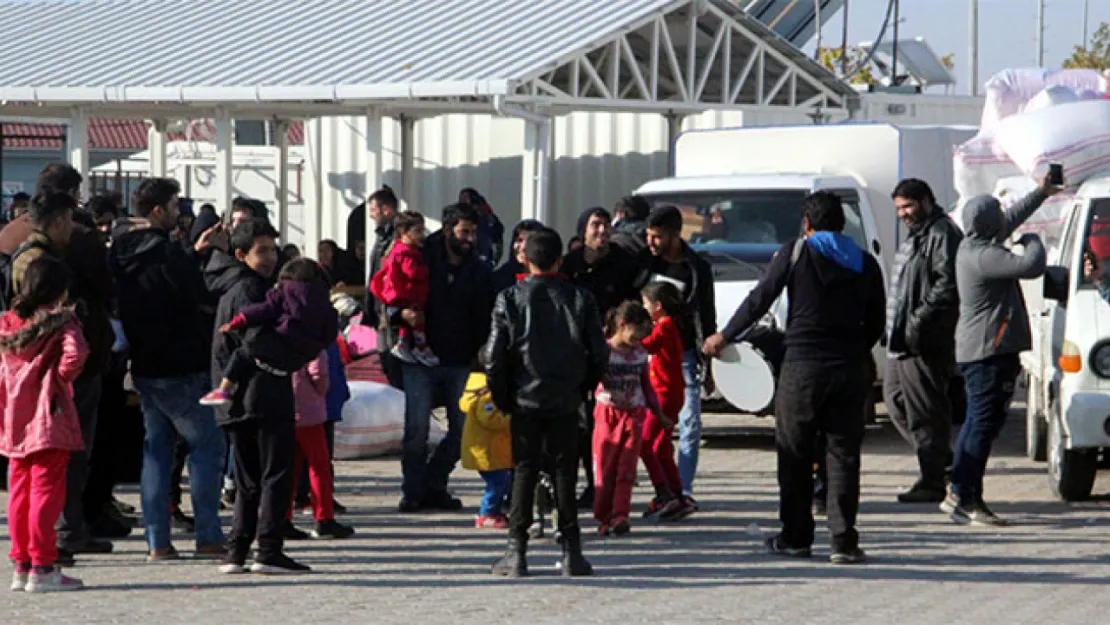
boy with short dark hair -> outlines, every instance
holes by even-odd
[[[546,450],[554,460],[559,530],[563,538],[562,573],[569,576],[590,575],[593,569],[582,555],[575,491],[578,452],[577,445],[578,410],[587,393],[597,386],[609,356],[597,307],[592,295],[557,274],[562,260],[562,241],[555,231],[545,227],[529,236],[524,250],[530,276],[498,294],[493,314],[491,333],[484,352],[488,382],[495,405],[512,416],[512,444],[515,466],[508,547],[505,556],[492,567],[493,574],[514,577],[528,575],[525,557],[536,484]]]

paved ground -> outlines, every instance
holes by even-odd
[[[987,478],[988,499],[1015,524],[1003,530],[957,528],[932,507],[905,507],[892,503],[895,493],[913,479],[913,462],[888,424],[871,430],[867,443],[861,528],[872,563],[855,569],[829,566],[820,529],[818,557],[810,562],[782,561],[763,554],[759,537],[775,528],[776,506],[773,446],[767,421],[710,418],[718,427],[705,443],[698,492],[706,511],[680,526],[638,525],[625,540],[591,538],[585,547],[597,570],[597,578],[570,581],[555,575],[556,550],[549,542],[533,545],[530,563],[536,577],[521,581],[494,580],[486,571],[503,546],[503,535],[471,529],[471,514],[405,517],[394,514],[400,467],[395,459],[340,464],[338,492],[360,534],[353,541],[295,543],[290,553],[315,567],[314,574],[292,578],[223,577],[209,564],[182,562],[169,565],[144,565],[140,538],[119,541],[117,555],[84,558],[75,572],[91,586],[87,591],[64,596],[0,593],[0,623],[360,623],[681,623],[704,622],[797,623],[1008,623],[1104,623],[1110,606],[1106,580],[1110,567],[1110,518],[1106,501],[1070,506],[1051,501],[1041,467],[1021,456],[1022,423],[1015,415]],[[461,471],[456,490],[471,507],[478,501],[479,482]],[[1110,481],[1104,477],[1096,487],[1098,493],[1110,492]],[[643,505],[649,493],[640,487],[635,504]],[[177,538],[179,548],[190,546],[186,537]],[[6,551],[6,524],[0,542]],[[135,504],[133,490],[123,496]]]

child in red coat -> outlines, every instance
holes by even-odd
[[[394,227],[398,237],[390,248],[381,268],[372,278],[370,285],[373,295],[387,307],[387,313],[391,319],[401,309],[423,310],[426,306],[430,288],[429,271],[421,250],[426,236],[424,217],[415,211],[403,211],[394,218]],[[407,363],[417,363],[430,367],[437,366],[440,362],[427,343],[424,327],[413,327],[403,322],[399,328],[398,341],[390,352],[397,359]]]
[[[0,425],[0,453],[10,458],[8,520],[11,542],[10,558],[15,566],[11,588],[16,591],[47,592],[82,589],[82,581],[63,575],[57,564],[56,525],[65,502],[67,465],[70,452],[85,449],[72,391],[72,382],[80,375],[89,349],[72,308],[64,308],[71,274],[62,262],[44,255],[29,265],[13,308],[0,317],[0,405],[4,409]]]
[[[645,512],[643,517],[664,520],[677,520],[689,515],[694,510],[682,498],[682,485],[675,458],[673,443],[673,430],[684,402],[685,386],[682,369],[683,349],[680,324],[683,320],[681,295],[672,283],[659,281],[648,284],[642,291],[643,305],[651,316],[654,325],[651,334],[641,342],[650,355],[650,375],[652,387],[659,398],[662,414],[648,414],[645,420],[642,435],[641,457],[657,494]]]

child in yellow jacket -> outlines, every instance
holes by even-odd
[[[496,408],[486,384],[486,375],[472,372],[468,380],[466,390],[460,399],[460,408],[467,416],[463,432],[461,451],[461,460],[463,468],[478,471],[486,484],[484,496],[475,523],[475,528],[504,529],[508,527],[508,521],[503,510],[503,505],[512,483],[512,446],[509,415]]]

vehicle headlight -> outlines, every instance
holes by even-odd
[[[1089,359],[1089,365],[1092,371],[1100,378],[1110,378],[1110,341],[1101,341],[1092,348]]]

